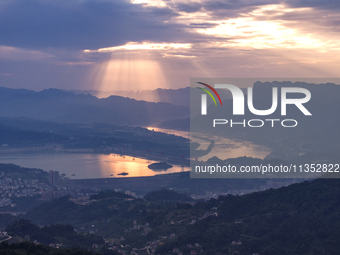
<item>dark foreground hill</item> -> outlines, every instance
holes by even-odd
[[[101,245],[105,243],[102,237],[91,234],[86,234],[76,233],[73,227],[69,225],[55,225],[45,226],[41,228],[28,220],[21,219],[6,227],[5,231],[6,230],[10,236],[16,236],[28,239],[32,241],[35,240],[39,240],[39,244],[40,243],[44,245],[56,244],[56,243],[60,244],[64,247],[72,248],[73,247],[81,247],[84,249],[91,249],[93,244]]]
[[[266,255],[275,254],[340,254],[340,248],[339,237],[340,221],[340,180],[316,180],[293,185],[275,190],[270,190],[238,197],[234,196],[223,196],[200,205],[207,208],[217,207],[217,214],[206,218],[187,228],[185,235],[181,236],[174,245],[184,247],[187,243],[198,242],[211,254],[215,252],[224,250],[224,254],[233,254],[237,250],[241,254],[252,254],[257,253]]]
[[[154,191],[149,193],[144,196],[145,199],[149,201],[160,202],[192,202],[195,200],[183,194],[180,194],[171,190],[161,189],[163,190],[158,191]]]
[[[53,248],[51,247],[38,244],[38,245],[34,243],[30,242],[13,243],[10,245],[5,242],[1,243],[0,244],[0,254],[5,255],[21,255],[25,254],[38,255],[89,255],[99,255],[99,253],[93,253],[93,252],[78,248],[67,249],[63,248],[61,249],[57,248]],[[113,254],[111,255],[115,254],[117,253],[111,253]]]
[[[155,254],[168,254],[177,249],[185,254],[189,254],[194,251],[198,254],[259,254],[264,255],[327,254],[340,254],[340,179],[318,179],[275,189],[238,196],[229,195],[203,202],[198,202],[194,205],[176,202],[172,203],[161,203],[139,198],[125,198],[115,197],[97,200],[88,205],[75,204],[66,198],[43,204],[29,212],[24,217],[28,218],[39,224],[71,224],[86,231],[95,226],[96,233],[107,239],[115,239],[117,244],[125,246],[125,252],[130,252],[133,248],[138,249],[148,246],[155,248]],[[145,249],[137,254],[148,254]]]

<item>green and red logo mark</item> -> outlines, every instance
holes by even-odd
[[[211,86],[207,84],[201,82],[197,82],[197,83],[205,86],[211,90],[217,97],[218,98],[221,105],[222,107],[222,102],[220,97],[216,90]],[[216,106],[217,106],[217,105],[216,101],[214,97],[210,91],[204,88],[197,87],[197,88],[202,90],[206,92],[213,100]]]

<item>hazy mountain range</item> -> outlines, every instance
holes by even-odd
[[[90,94],[99,98],[104,98],[113,95],[136,99],[139,100],[151,102],[163,102],[170,103],[176,105],[190,106],[190,93],[196,93],[197,95],[201,94],[201,91],[194,88],[190,89],[190,87],[187,87],[179,89],[164,89],[160,88],[153,90],[124,91],[110,91],[88,90],[71,90],[68,92],[73,92],[77,94]],[[221,98],[227,99],[231,99],[231,93],[227,90],[219,91]]]
[[[111,91],[89,90],[69,90],[77,94],[90,94],[99,98],[104,98],[108,97],[112,95],[120,96],[134,99],[139,100],[151,102],[165,102],[177,105],[181,105],[190,106],[190,100],[189,102],[190,94],[190,87],[178,89],[164,89],[160,88],[153,90],[149,90],[127,91],[123,90],[119,91]]]
[[[271,148],[275,157],[279,156],[283,159],[288,159],[299,154],[309,152],[330,154],[330,152],[335,153],[340,150],[340,142],[338,132],[340,125],[338,114],[340,110],[340,103],[338,99],[340,95],[340,87],[335,84],[311,84],[300,82],[274,82],[268,83],[256,82],[253,89],[254,99],[254,105],[256,109],[269,109],[272,102],[272,87],[289,87],[298,87],[307,88],[311,93],[312,97],[310,101],[304,105],[312,114],[312,116],[304,116],[296,106],[287,105],[287,116],[281,116],[280,107],[280,100],[276,111],[269,116],[258,116],[249,112],[245,106],[245,116],[232,116],[232,100],[228,91],[219,93],[223,101],[223,107],[209,104],[206,121],[200,125],[191,125],[197,131],[210,133],[212,125],[212,119],[216,118],[233,119],[237,121],[244,119],[295,119],[299,122],[296,128],[283,128],[278,121],[275,128],[270,127],[270,122],[261,128],[237,127],[231,128],[226,125],[221,125],[216,128],[218,133],[230,137],[244,139],[259,144],[263,144]],[[54,89],[49,89],[38,92],[22,89],[16,89],[0,88],[0,117],[11,118],[26,118],[43,121],[62,123],[103,123],[116,125],[139,126],[156,126],[184,130],[188,130],[190,126],[189,109],[186,105],[190,100],[190,89],[168,90],[161,89],[149,92],[152,94],[158,91],[162,98],[173,103],[161,102],[157,103],[144,101],[118,96],[112,96],[100,99],[90,94],[77,94],[73,92]],[[199,99],[196,108],[191,109],[194,115],[200,116]],[[194,88],[191,92],[195,93],[198,99],[202,92]],[[148,95],[147,91],[140,91],[133,95]],[[191,121],[196,121],[194,116]],[[245,103],[247,102],[245,94]]]
[[[133,126],[138,125],[145,126],[156,125],[164,121],[180,118],[189,117],[189,107],[175,105],[168,103],[158,103],[142,101],[118,96],[111,96],[107,98],[100,99],[94,96],[87,94],[77,94],[56,89],[49,89],[38,92],[22,89],[11,89],[2,87],[0,90],[0,117],[24,117],[39,120],[49,121],[61,123],[105,123],[119,125],[129,125]]]

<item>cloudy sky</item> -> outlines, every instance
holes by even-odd
[[[41,90],[46,88],[112,90],[132,90],[162,88],[178,88],[188,86],[190,77],[214,78],[219,77],[307,77],[339,77],[340,51],[340,2],[336,0],[299,0],[277,1],[255,0],[191,1],[179,0],[36,0],[0,0],[0,86]]]

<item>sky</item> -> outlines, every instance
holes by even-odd
[[[140,90],[162,88],[175,89],[190,86],[190,78],[312,78],[339,77],[340,51],[340,2],[336,0],[291,0],[283,1],[251,0],[219,0],[197,1],[175,0],[26,0],[0,0],[0,86],[12,88],[25,88],[39,91],[48,88],[112,91],[123,90]]]

